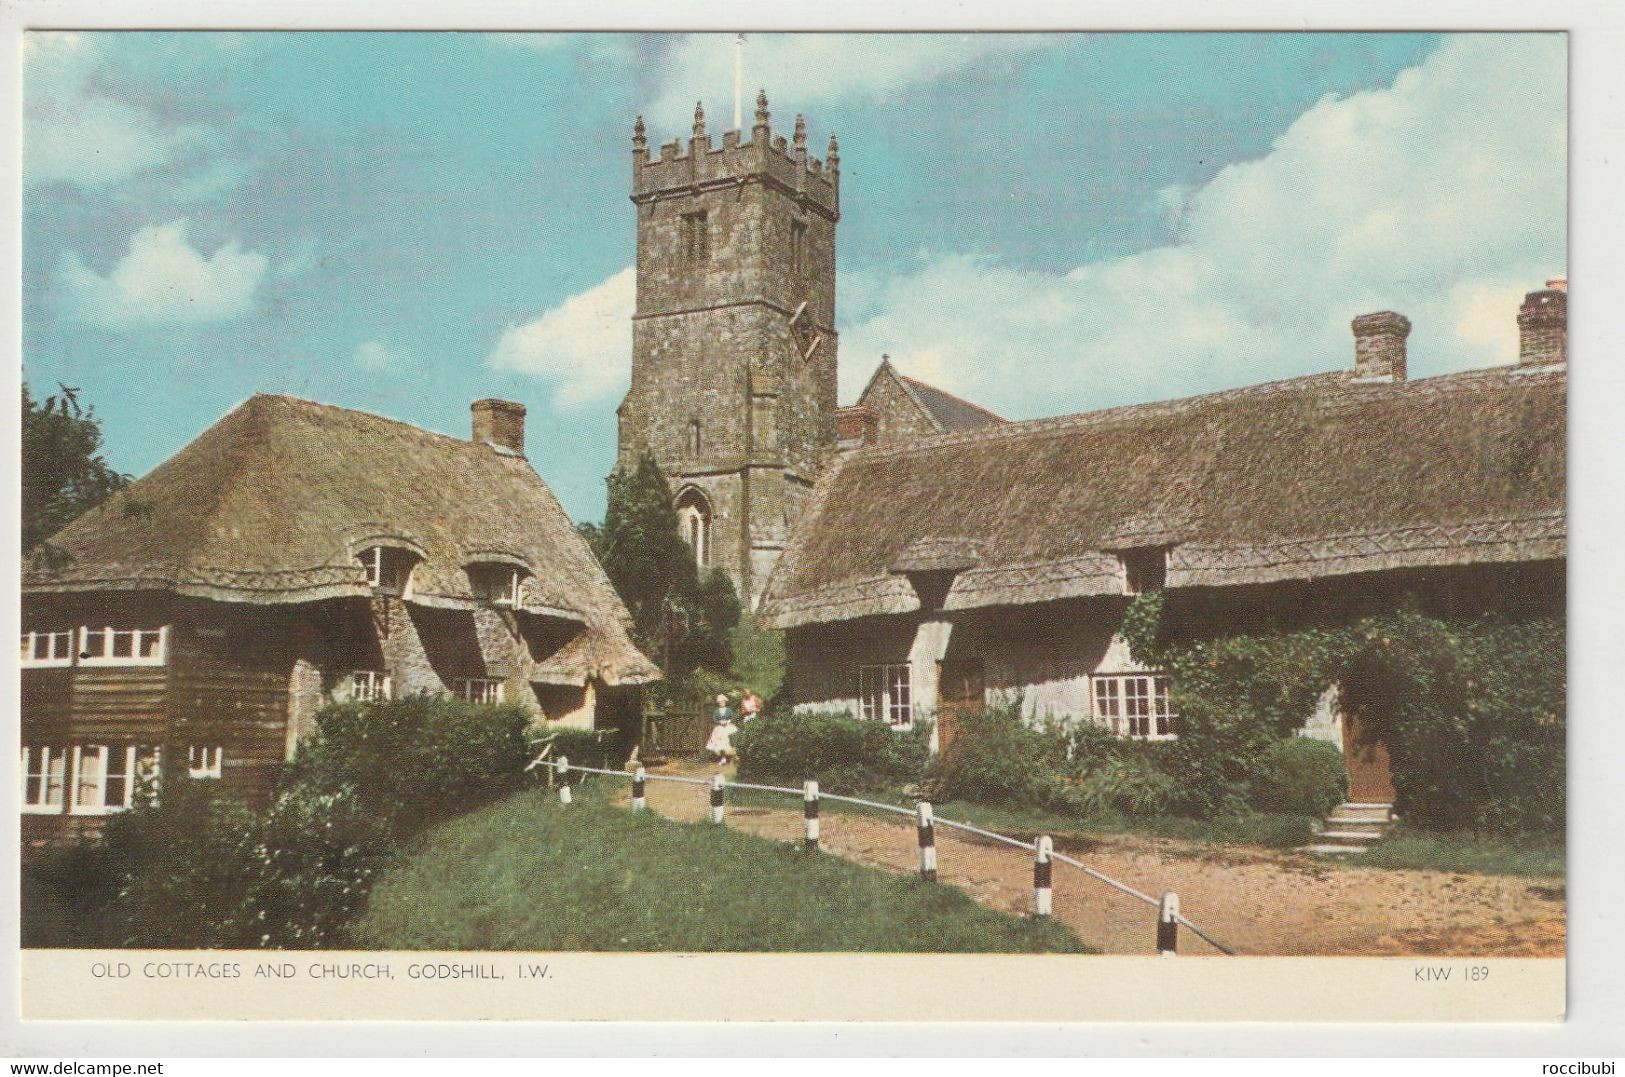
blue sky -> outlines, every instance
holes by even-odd
[[[1263,34],[957,35],[751,35],[746,46],[746,86],[767,88],[778,129],[805,112],[815,148],[834,130],[843,146],[838,305],[844,402],[887,352],[905,370],[1019,419],[1182,394],[1350,365],[1349,317],[1394,308],[1413,319],[1412,376],[1511,361],[1518,297],[1565,270],[1565,42],[1559,35]],[[468,402],[495,394],[528,404],[530,457],[577,519],[599,519],[628,365],[634,218],[627,200],[631,119],[645,113],[653,144],[686,134],[694,99],[704,97],[714,133],[732,125],[731,35],[230,34],[31,34],[25,53],[23,348],[26,380],[43,391],[65,381],[98,406],[114,466],[141,475],[255,390],[289,392],[466,436]]]

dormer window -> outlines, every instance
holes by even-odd
[[[1164,588],[1166,577],[1166,549],[1162,547],[1146,547],[1122,551],[1119,555],[1124,569],[1125,583],[1125,594],[1136,595]]]
[[[508,608],[519,608],[523,581],[531,574],[525,568],[504,562],[484,562],[470,565],[468,571],[474,594],[480,601]]]
[[[406,593],[412,569],[418,558],[408,550],[390,546],[374,545],[364,550],[358,558],[366,571],[368,584],[375,590],[400,595]]]

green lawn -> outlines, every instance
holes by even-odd
[[[1365,853],[1345,861],[1349,866],[1406,869],[1418,869],[1483,874],[1557,878],[1566,876],[1565,847],[1561,841],[1490,839],[1474,835],[1420,833],[1398,828]]]
[[[672,822],[652,813],[635,813],[607,804],[604,790],[588,786],[568,808],[535,791],[519,794],[438,827],[425,835],[416,851],[378,881],[356,933],[359,944],[393,949],[695,951],[1092,952],[1058,922],[1008,916],[979,906],[956,887],[891,874],[722,827]]]

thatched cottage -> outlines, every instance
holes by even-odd
[[[160,750],[184,752],[194,776],[215,778],[252,801],[262,800],[317,710],[328,701],[434,693],[523,704],[540,720],[584,727],[636,714],[635,687],[660,675],[630,641],[626,611],[557,500],[524,457],[524,406],[494,399],[472,405],[472,439],[456,439],[378,416],[283,396],[261,394],[237,407],[148,475],[58,533],[24,574],[21,629],[24,838],[49,838],[130,803],[135,780]]]
[[[1119,631],[1130,597],[1152,587],[1220,622],[1242,626],[1260,610],[1377,603],[1406,594],[1440,607],[1502,609],[1563,603],[1565,545],[1566,292],[1555,287],[1529,294],[1519,315],[1523,349],[1517,365],[1411,380],[1406,369],[1407,320],[1391,311],[1355,319],[1355,364],[1349,369],[1195,397],[1027,422],[995,422],[899,440],[852,436],[824,471],[767,588],[760,615],[786,632],[790,685],[800,706],[838,708],[900,726],[929,714],[950,737],[956,713],[1018,696],[1028,716],[1095,721],[1135,739],[1178,736],[1165,674],[1135,664]],[[1355,799],[1393,799],[1381,745],[1361,744],[1328,695],[1304,731],[1346,744]]]

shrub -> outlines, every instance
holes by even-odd
[[[1334,744],[1306,737],[1293,737],[1277,741],[1267,749],[1260,761],[1258,772],[1251,783],[1249,799],[1253,808],[1261,812],[1293,813],[1311,816],[1324,816],[1344,801],[1347,791],[1347,769],[1342,753]]]
[[[398,701],[334,704],[316,714],[316,731],[302,742],[284,787],[291,793],[308,797],[339,795],[352,798],[358,811],[378,818],[390,833],[399,836],[413,833],[436,821],[468,810],[516,788],[531,757],[524,734],[530,715],[519,705],[479,705],[421,694]]]
[[[573,766],[586,766],[602,769],[621,770],[626,762],[630,751],[624,732],[619,729],[609,728],[598,730],[562,729],[533,729],[530,733],[530,754],[533,758],[541,749],[542,742],[552,739],[552,760],[565,756]]]
[[[929,760],[930,723],[919,719],[910,730],[895,730],[883,722],[856,719],[846,712],[770,711],[743,725],[733,741],[739,753],[739,778],[749,781],[796,786],[808,779],[818,780],[821,788],[834,793],[879,792],[920,780]]]
[[[1081,815],[1099,815],[1114,812],[1129,816],[1152,816],[1164,814],[1177,797],[1178,789],[1174,779],[1156,768],[1145,755],[1128,754],[1104,760],[1085,772],[1068,796],[1068,801]]]
[[[1021,718],[1018,703],[992,707],[958,717],[952,745],[940,756],[934,774],[941,781],[947,798],[964,799],[983,804],[1042,808],[1076,808],[1078,795],[1064,776],[1067,765],[1067,736],[1055,727],[1031,727]]]

